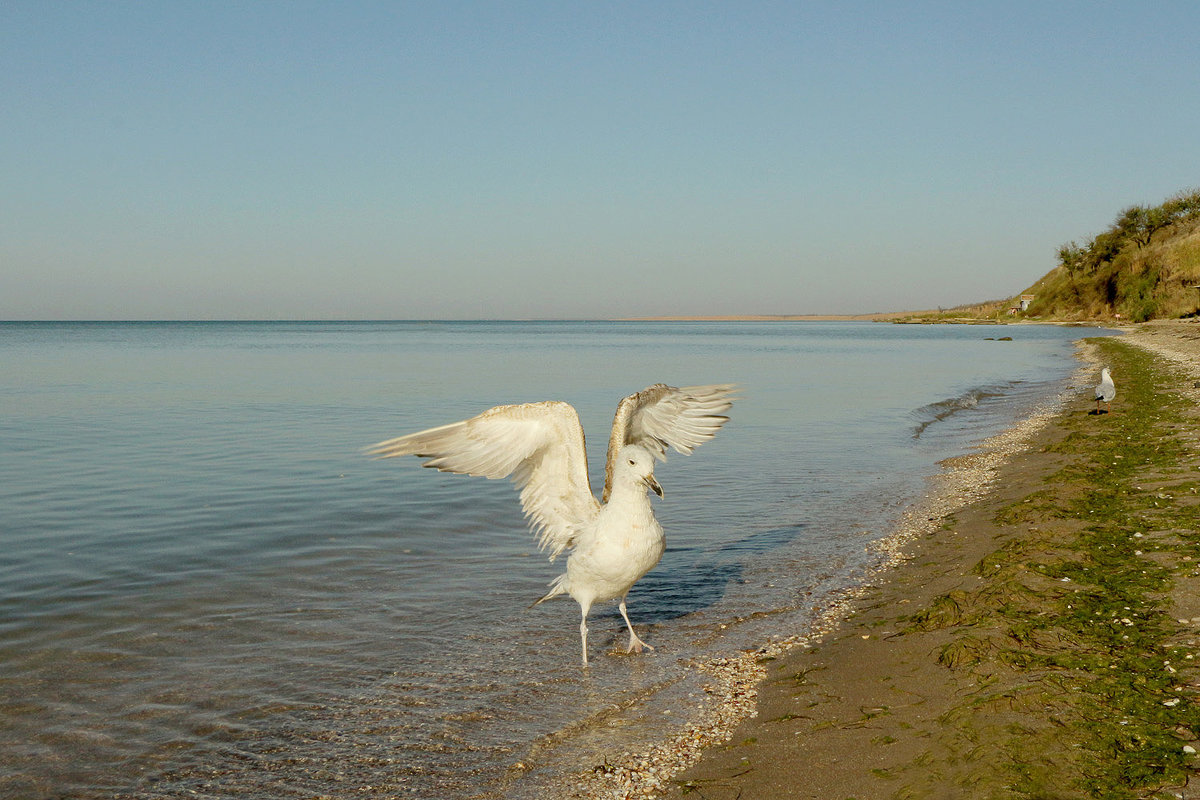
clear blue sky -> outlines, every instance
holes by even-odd
[[[596,318],[662,314],[862,312],[942,306],[1011,296],[1051,269],[1057,245],[1101,232],[1128,204],[1153,204],[1200,183],[1200,3],[1192,2],[547,2],[8,2],[0,13],[0,319],[323,318]]]

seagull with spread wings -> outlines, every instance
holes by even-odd
[[[616,600],[630,635],[627,653],[649,648],[635,633],[626,610],[626,595],[634,584],[660,561],[665,545],[663,530],[653,514],[647,491],[664,494],[654,475],[655,459],[664,460],[668,446],[685,455],[714,436],[729,418],[722,413],[732,407],[734,384],[682,387],[656,384],[623,399],[617,408],[608,447],[604,489],[600,502],[593,495],[588,476],[584,432],[575,409],[565,402],[547,401],[494,407],[473,418],[382,442],[367,451],[380,459],[412,454],[428,460],[422,465],[442,471],[499,479],[509,477],[520,490],[520,501],[541,549],[548,551],[551,561],[570,548],[566,571],[552,582],[550,591],[533,605],[565,593],[578,601],[582,612],[580,627],[583,664],[587,665],[587,617],[593,603]]]

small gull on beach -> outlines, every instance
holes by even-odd
[[[1096,414],[1100,413],[1100,403],[1104,401],[1107,410],[1111,411],[1111,402],[1114,398],[1116,393],[1116,388],[1108,368],[1102,368],[1101,381],[1095,388]]]
[[[520,502],[541,549],[548,550],[551,562],[568,547],[567,569],[535,605],[566,592],[579,603],[582,613],[580,628],[583,665],[587,665],[587,616],[593,603],[616,599],[630,635],[627,653],[652,649],[636,636],[626,611],[626,595],[633,585],[660,561],[665,545],[663,530],[654,516],[646,490],[664,495],[653,473],[656,458],[664,461],[668,446],[685,455],[714,436],[729,418],[722,413],[732,406],[735,385],[723,384],[676,388],[658,383],[623,399],[617,407],[609,442],[602,499],[597,502],[588,477],[584,432],[575,409],[565,402],[547,401],[494,407],[472,418],[381,442],[367,451],[380,459],[412,454],[428,460],[422,466],[493,479],[510,477],[520,490]]]

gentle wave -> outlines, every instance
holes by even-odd
[[[911,415],[916,421],[912,429],[912,438],[919,439],[929,426],[946,420],[961,412],[977,409],[981,402],[989,398],[1003,397],[1018,385],[1018,381],[999,384],[994,384],[972,388],[958,395],[928,404],[914,410]]]

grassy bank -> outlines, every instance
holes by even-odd
[[[1160,790],[1185,784],[1195,760],[1184,748],[1200,735],[1200,713],[1192,684],[1198,673],[1195,627],[1188,615],[1200,572],[1200,536],[1194,447],[1179,434],[1195,421],[1190,406],[1171,393],[1164,365],[1139,348],[1106,338],[1096,343],[1123,382],[1117,413],[1100,416],[1076,414],[1065,421],[1067,435],[1050,449],[1066,456],[1065,464],[1038,490],[998,511],[996,522],[1019,533],[974,567],[984,584],[972,592],[949,592],[913,616],[906,630],[953,629],[956,637],[938,649],[936,659],[946,669],[968,673],[980,687],[947,713],[946,723],[958,729],[965,743],[986,745],[987,753],[962,752],[963,757],[980,763],[964,777],[969,784],[1017,796],[1119,798],[1157,796]]]
[[[1184,788],[1196,773],[1200,733],[1200,478],[1200,414],[1177,391],[1192,380],[1130,342],[1105,338],[1092,343],[1117,377],[1119,393],[1111,414],[1090,415],[1091,401],[1082,395],[1041,437],[1035,448],[1005,467],[995,490],[914,547],[909,561],[867,596],[841,630],[816,647],[793,652],[774,663],[760,693],[759,717],[737,729],[731,742],[679,777],[671,797],[860,798],[1170,798],[1200,796]]]

